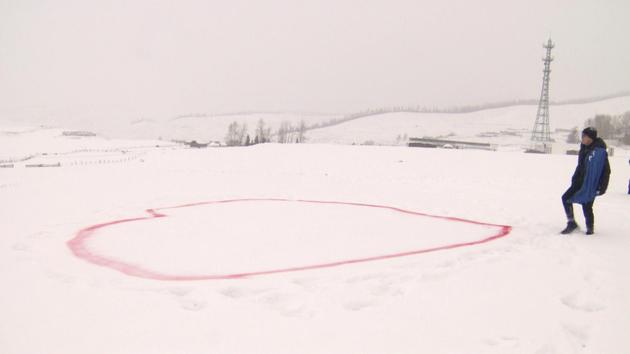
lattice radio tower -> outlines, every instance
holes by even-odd
[[[551,55],[551,50],[556,46],[549,38],[547,43],[542,45],[546,50],[546,55],[543,59],[544,64],[542,89],[537,112],[536,120],[532,132],[531,139],[533,143],[539,146],[542,145],[543,152],[550,152],[550,145],[546,144],[553,141],[550,136],[549,113],[549,98],[550,64],[554,59]]]

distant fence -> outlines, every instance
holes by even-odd
[[[0,160],[0,168],[20,168],[24,167],[29,168],[60,167],[97,165],[127,163],[136,160],[144,161],[141,158],[147,154],[149,149],[161,148],[162,149],[168,149],[181,148],[177,145],[173,144],[166,144],[162,145],[146,145],[130,146],[118,148],[86,148],[63,152],[56,152],[40,153],[19,158]],[[29,164],[24,164],[18,163],[36,159]]]
[[[37,156],[35,155],[28,155],[28,156],[17,158],[4,159],[0,160],[0,164],[13,164],[13,163],[26,161],[35,157]]]
[[[61,163],[57,163],[55,164],[26,164],[25,167],[30,168],[47,167],[61,167]]]
[[[98,159],[88,156],[84,159],[65,162],[43,163],[36,163],[26,164],[22,167],[31,168],[62,167],[71,166],[83,166],[94,165],[113,164],[129,162],[139,159],[147,153],[134,153],[132,154],[126,154],[119,158],[114,157],[105,159],[101,158]],[[14,168],[17,167],[13,164],[0,164],[0,168]],[[45,155],[42,157],[53,157]]]
[[[437,148],[439,147],[446,148],[469,149],[475,149],[495,151],[496,149],[496,145],[487,143],[470,142],[466,141],[448,140],[428,138],[410,138],[408,145],[410,147]]]
[[[141,145],[111,148],[85,148],[62,152],[54,152],[36,153],[21,157],[4,159],[0,159],[0,164],[12,164],[20,162],[24,162],[30,160],[41,157],[50,158],[48,157],[71,155],[79,153],[131,153],[135,150],[141,150],[159,148],[174,148],[179,147],[175,144],[158,144],[156,145]]]
[[[94,165],[111,164],[128,162],[139,159],[144,154],[135,154],[137,155],[128,156],[124,158],[102,159],[85,160],[81,160],[73,161],[68,163],[64,163],[65,166],[77,166]]]

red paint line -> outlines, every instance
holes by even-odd
[[[477,245],[493,241],[506,236],[511,232],[511,226],[494,224],[453,217],[435,215],[402,209],[395,207],[381,205],[349,202],[308,200],[296,200],[276,198],[252,198],[248,199],[236,199],[200,202],[145,210],[149,216],[117,220],[93,225],[80,230],[72,239],[68,241],[67,245],[75,256],[93,264],[114,269],[126,275],[148,279],[168,281],[184,281],[234,279],[264,275],[321,269],[353,264],[390,259]],[[140,221],[145,221],[169,216],[158,212],[158,210],[169,210],[213,204],[241,202],[255,202],[258,201],[292,202],[322,204],[333,204],[385,209],[412,215],[434,218],[483,226],[497,227],[499,230],[496,234],[479,240],[391,254],[337,261],[328,263],[316,264],[277,269],[228,274],[206,275],[176,275],[159,273],[142,267],[92,252],[86,245],[88,240],[95,236],[96,231],[114,225]]]

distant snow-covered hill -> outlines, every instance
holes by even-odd
[[[462,113],[385,113],[359,117],[339,114],[286,112],[253,112],[222,114],[201,114],[146,116],[138,114],[109,112],[87,112],[83,114],[66,112],[49,114],[45,112],[21,113],[0,111],[0,127],[10,127],[18,125],[55,127],[60,129],[93,131],[103,137],[129,139],[156,140],[195,140],[199,142],[224,141],[229,125],[234,122],[247,125],[247,132],[253,139],[258,122],[262,119],[274,134],[284,121],[296,127],[303,121],[307,125],[306,143],[360,144],[371,143],[381,145],[403,144],[406,140],[402,137],[427,137],[458,139],[496,144],[502,146],[522,146],[529,143],[529,137],[536,115],[537,105],[517,105]],[[630,111],[630,95],[591,102],[554,105],[550,106],[550,122],[553,136],[559,144],[566,140],[567,130],[575,127],[582,128],[586,120],[598,114],[615,115]]]
[[[308,142],[317,143],[362,144],[367,142],[387,145],[396,143],[399,135],[413,137],[445,137],[505,145],[525,144],[529,141],[530,133],[534,123],[538,106],[524,105],[478,111],[469,113],[387,113],[359,118],[337,125],[308,131],[307,136]],[[630,111],[630,96],[626,96],[592,103],[564,105],[555,105],[550,107],[550,123],[553,137],[559,142],[565,141],[567,132],[562,130],[583,127],[586,120],[598,114],[608,114],[615,115]]]
[[[329,123],[342,120],[344,116],[340,114],[260,113],[225,114],[221,115],[194,115],[158,120],[142,120],[129,125],[126,129],[117,129],[127,138],[161,138],[167,140],[175,139],[205,141],[223,141],[230,123],[235,122],[247,125],[249,134],[254,136],[257,123],[261,118],[274,133],[284,121],[296,126],[303,120],[309,128],[306,133],[307,143],[362,144],[368,142],[385,145],[397,144],[397,136],[420,137],[427,136],[469,140],[504,145],[520,145],[528,143],[530,132],[534,123],[537,109],[537,105],[519,105],[478,111],[467,113],[386,113],[358,118],[336,124]],[[598,114],[621,114],[630,110],[630,96],[626,96],[588,103],[556,105],[550,106],[550,121],[553,137],[560,142],[566,140],[567,130],[575,127],[582,128],[586,120]],[[113,131],[107,135],[113,136],[120,135]],[[321,125],[326,126],[321,128],[313,128]]]
[[[267,128],[274,132],[279,128],[282,122],[288,122],[296,127],[302,120],[308,126],[324,123],[341,117],[341,115],[308,113],[248,113],[213,115],[193,115],[170,118],[163,120],[143,120],[129,126],[127,131],[122,132],[126,137],[135,138],[159,138],[171,140],[195,140],[203,142],[208,141],[223,141],[227,133],[229,124],[236,122],[241,125],[246,124],[248,133],[253,137],[259,120],[263,120]],[[110,135],[116,134],[113,131]]]
[[[157,146],[173,146],[174,144],[167,142],[154,140],[116,139],[111,139],[100,136],[76,136],[64,134],[68,131],[58,128],[32,127],[0,126],[0,163],[8,163],[30,161],[37,159],[53,160],[58,163],[63,157],[74,156],[79,153],[89,153],[100,156],[114,152],[119,153],[125,153],[129,151],[148,148],[153,148]]]

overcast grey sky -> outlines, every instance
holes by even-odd
[[[288,0],[210,0],[206,1],[108,0],[99,1],[75,0],[0,0],[0,109],[118,109],[153,114],[163,112],[218,112],[248,110],[277,110],[339,112],[391,105],[449,106],[539,97],[542,74],[543,43],[550,35],[556,43],[552,68],[551,99],[565,99],[605,94],[630,89],[630,0],[553,1],[461,0],[412,1],[394,0],[324,0],[310,1]]]

